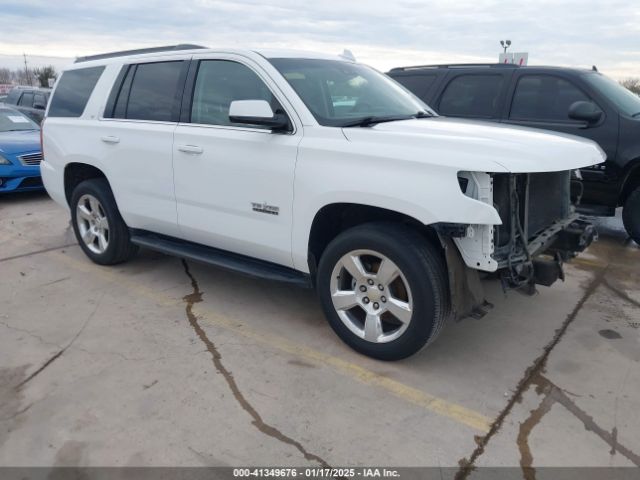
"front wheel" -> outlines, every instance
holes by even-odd
[[[407,226],[380,222],[357,226],[342,233],[329,244],[320,260],[317,285],[322,307],[331,326],[341,339],[355,350],[371,357],[383,360],[398,360],[412,355],[436,338],[446,320],[448,309],[448,289],[444,261],[439,251],[417,232]]]
[[[638,186],[629,195],[623,207],[623,212],[622,217],[625,228],[629,236],[640,246],[640,186]]]

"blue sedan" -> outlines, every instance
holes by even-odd
[[[23,114],[16,110],[2,106],[0,106],[0,194],[8,192],[42,190],[43,186],[40,174],[40,163],[42,159],[40,140],[39,126]]]

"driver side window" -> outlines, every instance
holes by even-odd
[[[232,101],[241,100],[265,100],[270,103],[273,111],[277,113],[282,108],[263,81],[248,67],[237,62],[225,60],[205,60],[200,62],[195,83],[191,113],[191,123],[214,125],[247,127],[247,125],[234,123],[229,120],[229,108]],[[270,129],[265,126],[255,126],[253,128]]]
[[[568,116],[569,108],[575,101],[586,101],[590,100],[580,89],[565,79],[550,75],[524,75],[518,81],[511,105],[510,118],[516,120],[534,120],[568,122],[572,121]]]

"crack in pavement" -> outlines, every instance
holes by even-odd
[[[78,245],[79,243],[75,242],[59,246],[53,247],[48,248],[35,251],[3,258],[0,258],[0,262],[10,261],[15,259],[27,257],[39,254],[53,251]]]
[[[60,350],[51,357],[40,367],[15,387],[16,390],[20,390],[25,385],[38,375],[59,358],[68,350],[83,332],[95,314],[105,294],[103,293],[99,300],[97,301],[93,310],[79,330],[66,346]]]
[[[20,415],[27,412],[34,404],[35,402],[29,404],[25,407],[18,411],[8,416],[4,417],[0,417],[0,422],[4,422],[9,421],[14,419]]]
[[[530,416],[522,423],[521,422],[517,438],[517,443],[520,453],[520,464],[523,474],[525,480],[535,480],[535,470],[532,466],[533,462],[533,456],[530,449],[529,442],[529,437],[533,429],[550,410],[554,403],[554,399],[550,395],[546,395],[538,407],[530,412]]]
[[[191,326],[201,341],[203,342],[211,356],[214,365],[216,369],[224,378],[237,402],[252,418],[252,424],[260,431],[264,434],[294,447],[303,455],[306,460],[317,462],[324,467],[330,468],[330,466],[325,460],[318,456],[307,451],[301,443],[287,436],[275,427],[264,422],[261,416],[240,390],[231,372],[224,365],[222,361],[222,357],[214,343],[209,339],[206,333],[200,325],[196,316],[193,311],[194,304],[201,302],[203,293],[200,289],[197,281],[191,272],[185,259],[181,259],[186,274],[189,278],[193,289],[192,293],[184,296],[183,299],[186,305],[185,309],[188,320]]]
[[[515,404],[521,401],[523,393],[527,391],[534,379],[544,368],[551,352],[560,341],[570,325],[576,318],[579,312],[596,290],[604,282],[604,277],[609,267],[608,263],[605,267],[596,272],[594,277],[585,289],[581,298],[556,331],[554,336],[544,348],[542,354],[534,360],[531,366],[527,368],[523,376],[517,385],[515,390],[504,408],[492,423],[487,434],[476,438],[476,447],[468,459],[463,457],[459,462],[459,469],[455,476],[455,480],[465,480],[475,468],[475,462],[484,452],[489,442],[500,430],[505,419],[511,412]]]
[[[41,344],[53,346],[60,348],[60,346],[56,343],[50,342],[45,340],[40,336],[36,334],[29,330],[13,326],[4,321],[0,321],[0,325],[1,325],[10,330],[25,334],[40,341]]]
[[[610,432],[596,424],[595,420],[583,410],[560,388],[539,372],[532,377],[530,384],[535,385],[537,394],[545,396],[538,407],[530,412],[530,416],[520,424],[517,442],[521,456],[520,463],[525,480],[535,480],[535,468],[532,467],[533,459],[529,445],[529,437],[533,429],[550,410],[553,405],[557,403],[561,405],[583,424],[585,430],[592,432],[611,447],[610,454],[614,455],[618,452],[640,468],[640,456],[618,442],[618,431],[616,426]]]

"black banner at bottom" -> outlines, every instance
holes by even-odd
[[[352,479],[438,480],[510,480],[514,479],[535,480],[640,480],[640,468],[624,467],[550,467],[529,468],[501,467],[479,467],[469,471],[462,471],[458,468],[418,467],[338,467],[334,468],[312,467],[49,467],[0,467],[0,480],[204,480],[227,480],[269,478],[284,479],[292,478],[301,479],[329,479],[333,478]]]

